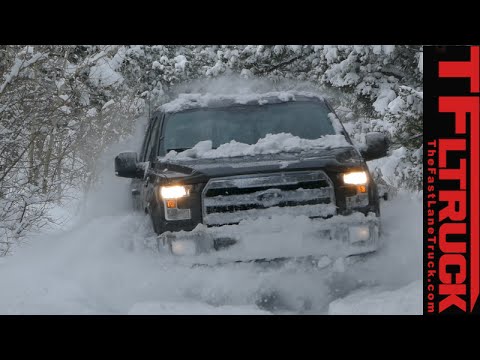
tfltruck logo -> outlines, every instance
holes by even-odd
[[[424,48],[424,64],[425,116],[424,159],[425,163],[424,180],[424,310],[424,314],[453,313],[479,313],[478,301],[480,285],[479,254],[479,187],[480,175],[479,171],[480,71],[480,46],[451,46],[445,47],[429,46]]]

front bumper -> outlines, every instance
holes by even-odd
[[[335,216],[329,219],[311,219],[313,226],[307,229],[305,233],[299,233],[296,239],[291,239],[298,242],[299,246],[292,252],[287,251],[283,254],[282,249],[290,249],[285,244],[293,235],[289,232],[276,229],[275,234],[268,229],[268,223],[263,230],[271,248],[273,256],[287,256],[329,255],[348,256],[373,252],[380,248],[380,218],[371,213],[367,216],[360,213],[347,216]],[[213,228],[200,225],[192,231],[168,232],[161,234],[158,238],[159,244],[169,250],[172,254],[180,256],[192,256],[237,248],[243,248],[248,236],[248,223],[238,225],[227,225]],[[258,253],[254,251],[250,253],[249,258],[257,256],[264,257],[266,252]],[[302,237],[309,237],[308,246],[302,247]],[[255,232],[254,236],[261,241],[263,237]]]

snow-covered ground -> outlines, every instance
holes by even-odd
[[[129,180],[115,178],[110,166],[106,166],[107,172],[105,185],[101,186],[77,207],[57,210],[57,215],[70,220],[59,229],[30,237],[26,243],[0,262],[0,314],[276,314],[371,314],[419,314],[422,310],[421,284],[422,268],[421,225],[422,211],[421,198],[417,195],[401,192],[396,199],[382,203],[383,224],[385,232],[385,247],[377,254],[357,263],[346,266],[340,262],[328,270],[288,263],[280,266],[267,268],[251,264],[233,264],[216,267],[188,267],[168,255],[156,252],[147,245],[154,244],[154,237],[149,223],[144,216],[134,214],[129,210],[126,187]],[[292,219],[291,226],[307,226],[305,219]],[[283,234],[273,229],[264,229],[280,239]],[[302,236],[313,236],[309,231],[299,229]]]

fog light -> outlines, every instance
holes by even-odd
[[[368,241],[370,238],[370,233],[369,226],[367,225],[362,225],[358,226],[353,226],[349,227],[349,235],[350,243],[354,243],[364,241]]]
[[[196,254],[196,245],[194,241],[184,240],[178,240],[172,242],[172,250],[173,254],[183,256],[191,256]]]

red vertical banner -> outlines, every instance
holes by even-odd
[[[455,46],[443,47],[429,46],[424,49],[425,75],[424,79],[425,101],[425,136],[424,209],[425,213],[424,226],[424,314],[450,313],[465,313],[478,312],[478,301],[480,286],[480,239],[479,235],[480,177],[480,46]]]

